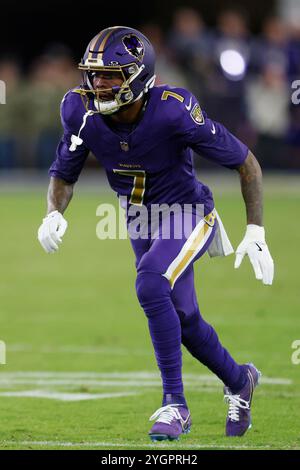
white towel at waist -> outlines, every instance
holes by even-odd
[[[221,256],[227,256],[235,252],[234,251],[223,224],[219,215],[215,208],[213,211],[215,214],[217,222],[217,228],[213,240],[208,248],[208,252],[210,257]]]

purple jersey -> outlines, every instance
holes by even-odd
[[[193,151],[210,160],[229,168],[234,168],[243,163],[248,153],[248,148],[219,123],[212,121],[201,109],[195,97],[185,89],[165,85],[152,88],[149,92],[147,104],[141,119],[133,130],[120,126],[114,128],[106,123],[108,118],[98,114],[87,114],[80,95],[72,90],[65,95],[61,108],[62,123],[64,128],[64,134],[58,146],[56,158],[49,171],[50,176],[58,177],[70,183],[76,182],[90,150],[106,171],[110,186],[120,196],[127,196],[129,203],[149,205],[166,203],[171,204],[176,203],[183,204],[192,203],[205,204],[205,215],[213,209],[214,204],[211,192],[208,187],[197,180],[193,166]],[[91,101],[90,110],[95,111],[94,105]]]

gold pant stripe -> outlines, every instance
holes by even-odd
[[[171,274],[170,279],[171,288],[173,288],[175,281],[177,277],[180,272],[185,270],[190,260],[194,254],[198,247],[204,239],[206,234],[210,227],[206,224],[204,224],[196,238],[194,240],[191,247],[187,250],[187,252],[184,257],[178,265]]]
[[[214,209],[211,213],[206,216],[200,221],[198,225],[203,224],[200,230],[195,236],[188,248],[186,246],[193,234],[187,239],[179,254],[177,256],[173,262],[179,257],[180,257],[181,253],[185,252],[184,256],[180,260],[173,270],[169,274],[168,271],[172,264],[168,268],[164,275],[169,281],[172,289],[179,275],[184,271],[195,254],[200,250],[208,231],[211,233],[213,226],[215,222],[215,214]],[[198,227],[196,226],[194,230]]]

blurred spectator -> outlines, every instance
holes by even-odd
[[[293,91],[292,84],[295,80],[300,80],[300,25],[299,21],[300,15],[300,4],[298,14],[294,18],[289,20],[288,25],[290,39],[288,49],[288,73],[290,91],[291,95]],[[290,101],[290,116],[289,127],[287,135],[287,139],[289,146],[289,153],[290,157],[289,164],[290,168],[296,168],[300,169],[300,104],[295,104]]]
[[[173,56],[187,77],[189,88],[199,97],[206,92],[204,89],[206,77],[209,77],[210,71],[211,40],[210,35],[204,24],[203,20],[199,12],[191,8],[187,8],[176,9],[173,19],[172,29],[169,34],[168,45],[172,52]]]
[[[39,167],[48,167],[53,160],[58,142],[62,131],[60,120],[60,103],[65,93],[80,82],[80,76],[72,59],[69,50],[63,46],[59,45],[53,45],[44,54],[36,59],[32,65],[25,93],[25,100],[29,114],[26,129],[33,145],[32,154],[33,162]]]
[[[0,62],[0,79],[5,82],[6,94],[6,104],[0,104],[0,168],[11,168],[16,165],[17,143],[16,135],[18,134],[18,108],[19,96],[21,88],[21,72],[17,61],[12,58],[3,58]]]
[[[286,21],[288,30],[289,40],[287,55],[288,65],[288,76],[291,95],[296,90],[292,89],[292,82],[300,80],[300,4],[299,0],[278,0],[279,4],[279,11],[281,15]],[[287,135],[287,141],[289,146],[288,151],[289,159],[287,162],[288,167],[292,169],[295,168],[299,170],[300,168],[300,104],[290,102],[290,110],[289,127]]]
[[[287,55],[288,65],[288,72],[290,80],[291,81],[299,79],[300,75],[300,24],[298,29],[294,28],[291,33],[291,38],[288,45]]]
[[[289,119],[289,105],[290,95],[286,80],[285,70],[283,66],[277,63],[266,63],[262,70],[261,75],[254,79],[249,85],[247,91],[247,96],[249,117],[253,127],[256,129],[258,136],[255,152],[264,167],[284,166],[286,155],[286,147],[285,138],[288,127]]]
[[[251,72],[259,73],[264,67],[266,63],[271,63],[276,64],[283,69],[287,70],[288,64],[288,57],[287,53],[288,49],[288,33],[287,26],[282,19],[274,16],[270,16],[264,22],[262,28],[262,33],[260,37],[254,41],[251,57]]]
[[[236,9],[227,9],[216,16],[216,26],[210,29],[205,25],[200,12],[194,8],[184,7],[175,10],[170,31],[164,31],[158,23],[148,23],[140,28],[152,42],[157,56],[156,73],[157,77],[156,84],[164,83],[190,89],[198,99],[211,118],[221,122],[254,150],[265,167],[288,168],[300,168],[300,105],[291,102],[292,82],[300,79],[300,3],[293,2],[293,14],[267,17],[263,22],[260,36],[254,35],[249,31],[247,14]],[[17,60],[9,57],[0,59],[0,79],[6,83],[6,105],[0,104],[0,168],[8,168],[29,166],[47,169],[55,156],[56,148],[62,132],[59,113],[61,100],[67,91],[82,81],[71,51],[64,44],[51,44],[39,57],[35,57],[25,75]],[[200,164],[205,167],[209,166],[206,161]],[[288,2],[281,1],[282,8]]]
[[[164,39],[163,32],[160,26],[156,24],[150,23],[143,25],[140,29],[148,38],[151,41],[156,53],[156,67],[155,71],[156,75],[156,85],[167,83],[173,86],[183,87],[184,88],[188,87],[186,76],[180,69],[176,63],[172,58],[170,52],[167,47]]]
[[[247,128],[247,119],[245,97],[245,80],[249,61],[252,38],[249,32],[248,28],[246,15],[237,10],[229,10],[222,11],[217,20],[217,28],[214,33],[211,55],[213,63],[213,69],[210,74],[206,89],[205,106],[210,115],[220,121],[230,130],[243,140],[245,140],[244,130]]]

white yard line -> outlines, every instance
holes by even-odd
[[[144,394],[140,391],[130,391],[124,390],[119,392],[93,393],[84,393],[50,390],[48,384],[48,388],[44,390],[39,389],[21,390],[16,391],[14,390],[4,392],[0,392],[0,397],[33,398],[43,398],[64,401],[75,401],[90,400],[121,397]],[[300,393],[276,391],[265,391],[259,390],[259,396],[263,396],[279,398],[300,398]],[[189,387],[189,391],[197,392],[202,394],[207,393],[209,394],[214,393],[220,395],[221,392],[221,388],[201,387],[197,387],[193,386]]]
[[[69,354],[103,354],[115,356],[124,355],[130,355],[149,356],[153,354],[150,350],[142,349],[131,349],[118,347],[104,346],[78,346],[74,345],[62,346],[57,346],[57,347],[49,345],[49,346],[36,347],[30,344],[13,344],[7,346],[7,351],[12,353],[27,352],[43,354],[62,354],[60,353]]]
[[[28,447],[32,446],[53,447],[86,447],[110,449],[116,447],[128,447],[129,449],[136,448],[151,448],[159,450],[161,448],[172,450],[173,449],[181,449],[186,450],[191,449],[263,449],[270,448],[270,445],[260,445],[256,446],[221,444],[188,444],[175,442],[165,443],[162,442],[153,444],[149,443],[141,443],[123,442],[73,442],[51,441],[21,441],[5,440],[0,442],[0,446],[7,446]]]
[[[30,391],[6,392],[1,392],[0,396],[5,397],[20,397],[41,398],[52,399],[62,401],[77,401],[90,400],[112,398],[117,398],[135,395],[134,396],[139,394],[135,392],[108,393],[97,393],[93,394],[89,393],[66,393],[50,391],[36,390],[28,390]]]
[[[60,386],[81,386],[81,385],[93,387],[125,387],[123,386],[132,387],[156,387],[162,385],[160,380],[143,381],[133,380],[125,380],[121,381],[115,380],[98,380],[81,378],[67,379],[47,379],[19,378],[5,379],[0,377],[0,388],[3,386],[30,385],[43,386],[51,385]]]
[[[138,372],[112,372],[108,373],[88,372],[63,372],[59,371],[55,372],[43,371],[17,371],[13,372],[0,372],[0,384],[13,384],[36,383],[43,381],[48,384],[50,383],[58,385],[77,385],[84,380],[84,384],[97,385],[116,385],[116,386],[128,384],[134,386],[153,386],[161,383],[158,372],[136,371]],[[194,374],[184,374],[183,378],[186,383],[191,384],[206,383],[210,385],[218,385],[222,382],[214,375]],[[292,380],[287,378],[265,377],[263,376],[260,381],[262,384],[277,385],[289,385],[294,384]]]
[[[64,401],[71,401],[94,400],[100,399],[122,397],[141,394],[141,389],[161,388],[161,380],[157,372],[138,371],[136,372],[113,372],[109,373],[81,372],[15,371],[17,372],[0,372],[0,379],[0,396],[4,397],[50,399]],[[210,375],[184,374],[184,380],[185,386],[191,390],[203,393],[220,393],[222,383],[216,376]],[[265,378],[260,382],[270,385],[289,385],[293,382],[288,379],[274,378]],[[269,391],[263,390],[261,394],[280,396],[282,395],[295,397],[300,394],[277,390],[273,390]],[[99,389],[91,393],[78,391],[81,387]],[[24,387],[28,390],[20,390],[20,387]],[[110,389],[120,389],[114,392]],[[109,390],[104,393],[105,388]]]

